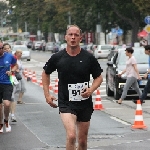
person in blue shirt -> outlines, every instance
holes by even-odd
[[[149,67],[147,71],[144,76],[144,78],[148,80],[146,86],[145,85],[144,90],[141,96],[140,97],[141,104],[145,102],[144,99],[146,99],[147,95],[150,91],[150,45],[146,45],[145,48],[145,54],[148,55],[149,55],[148,61],[149,63]],[[137,101],[135,100],[132,102],[137,103]]]
[[[2,43],[0,43],[0,133],[3,133],[3,104],[4,106],[4,124],[6,132],[11,132],[11,126],[9,124],[9,111],[11,102],[11,98],[13,90],[13,86],[11,80],[11,78],[12,72],[16,70],[17,66],[16,59],[12,54],[5,52],[4,51],[4,47]],[[13,65],[13,67],[11,70],[11,66]]]

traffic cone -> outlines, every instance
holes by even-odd
[[[37,78],[36,77],[35,70],[32,75],[32,79],[31,80],[33,83],[37,83]]]
[[[25,68],[23,72],[24,77],[26,80],[27,73],[27,69]]]
[[[51,84],[49,86],[49,90],[53,90],[53,88]]]
[[[32,79],[32,73],[30,69],[28,72],[27,79],[27,81],[31,81]]]
[[[23,72],[24,75],[24,77],[27,81],[28,74],[28,70],[26,69],[24,69],[24,74]]]
[[[53,89],[54,93],[57,94],[58,94],[58,79],[55,80],[55,85]]]
[[[42,87],[43,89],[42,77],[41,78],[39,83],[40,87]]]
[[[137,100],[137,106],[135,114],[135,120],[133,126],[132,124],[132,128],[139,129],[147,128],[148,127],[144,124],[143,119],[142,111],[141,102],[140,100]]]
[[[103,110],[104,109],[102,104],[101,101],[100,90],[97,90],[96,94],[95,103],[94,110]]]

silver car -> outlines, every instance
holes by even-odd
[[[112,48],[112,46],[110,45],[98,45],[94,52],[95,59],[96,57],[97,59],[100,58],[107,58]]]
[[[30,51],[27,47],[26,45],[14,45],[12,49],[12,53],[13,55],[16,51],[17,50],[22,50],[22,55],[21,59],[26,59],[28,61],[32,60],[31,59],[31,55]]]
[[[46,42],[45,50],[48,51],[53,51],[55,47],[55,43],[53,42],[48,42],[47,44]]]

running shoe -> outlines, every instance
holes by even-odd
[[[11,116],[11,122],[17,122],[17,121],[15,116]]]
[[[11,126],[9,125],[9,121],[7,121],[4,119],[5,128],[6,132],[11,132]]]
[[[0,124],[0,133],[3,133],[3,124]]]

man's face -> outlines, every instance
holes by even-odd
[[[0,43],[0,56],[2,56],[4,52],[3,48],[3,44]]]
[[[150,50],[145,50],[145,54],[148,55],[150,55]]]
[[[11,50],[9,45],[5,45],[4,47],[4,51],[7,52],[11,53]]]
[[[65,39],[67,42],[68,46],[76,48],[78,45],[79,47],[80,42],[82,38],[81,34],[80,36],[80,32],[79,28],[72,26],[74,27],[71,27],[68,29],[66,34]]]

